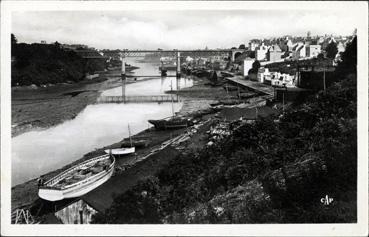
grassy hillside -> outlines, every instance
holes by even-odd
[[[72,51],[67,51],[61,48],[59,44],[26,44],[13,42],[11,51],[12,59],[12,68],[11,75],[12,86],[24,86],[34,84],[38,86],[45,85],[51,83],[51,84],[67,82],[77,82],[84,79],[85,73],[88,72],[92,73],[93,71],[102,70],[105,68],[105,62],[101,61],[88,61],[82,58]]]
[[[234,131],[233,135],[211,146],[179,156],[171,162],[153,177],[138,183],[135,187],[116,197],[112,207],[105,213],[100,213],[94,216],[94,223],[307,223],[325,223],[356,222],[357,141],[356,52],[356,38],[343,55],[343,61],[337,69],[337,82],[325,91],[321,91],[305,100],[305,102],[289,108],[281,118],[271,117],[258,119],[254,124],[246,124]],[[329,205],[323,205],[320,200],[327,195],[335,200]]]

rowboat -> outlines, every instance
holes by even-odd
[[[96,188],[108,180],[112,176],[114,169],[115,163],[115,159],[113,155],[103,155],[85,161],[78,164],[62,172],[39,186],[38,194],[40,198],[51,201],[56,201],[68,198],[73,198],[81,196],[87,193]]]
[[[123,148],[107,149],[103,151],[106,151],[104,152],[108,154],[110,153],[114,155],[125,155],[130,154],[135,152],[135,147],[130,147],[128,148]]]

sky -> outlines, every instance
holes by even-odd
[[[322,11],[309,11],[261,10],[197,10],[175,11],[80,11],[66,11],[12,12],[12,31],[20,42],[32,43],[45,40],[49,43],[55,42],[71,44],[83,44],[100,49],[202,49],[206,47],[211,48],[224,48],[237,47],[241,44],[247,44],[249,40],[254,38],[275,37],[287,35],[305,36],[309,30],[312,35],[332,34],[337,35],[350,35],[357,27],[351,22],[355,22],[353,15],[340,11],[330,11],[326,9]]]

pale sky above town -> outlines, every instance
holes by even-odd
[[[350,35],[356,27],[353,23],[355,17],[342,11],[330,11],[326,9],[322,11],[249,10],[232,10],[216,11],[212,10],[160,11],[69,11],[23,12],[12,12],[12,30],[19,42],[34,43],[45,39],[48,43],[57,41],[63,43],[85,44],[100,49],[106,48],[113,49],[119,48],[138,49],[154,49],[158,48],[169,49],[202,49],[206,47],[211,48],[229,48],[233,46],[237,47],[242,43],[247,44],[251,38],[276,37],[287,35],[294,35],[305,36],[308,30],[313,35],[333,34],[338,35]]]

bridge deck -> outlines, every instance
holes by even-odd
[[[266,85],[259,82],[252,81],[243,79],[243,77],[241,76],[236,76],[232,77],[226,77],[227,80],[237,84],[251,89],[262,93],[267,95],[274,96],[274,88],[271,86]]]
[[[97,99],[97,103],[149,103],[151,102],[155,103],[172,102],[179,102],[180,100],[178,96],[172,95],[153,95],[149,96],[102,96]]]

